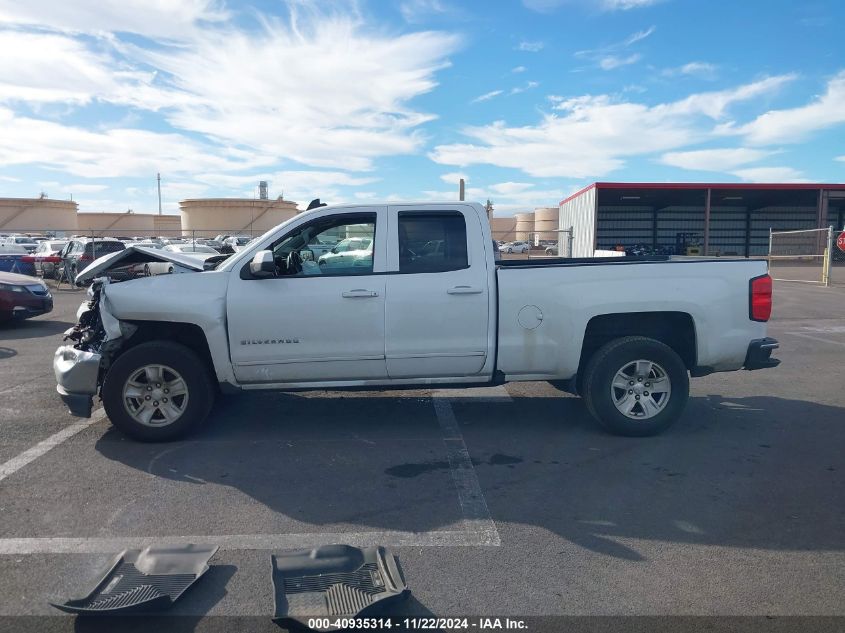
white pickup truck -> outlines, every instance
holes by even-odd
[[[90,416],[93,396],[99,394],[108,417],[117,428],[141,440],[166,440],[183,434],[207,417],[216,394],[234,390],[371,389],[494,385],[514,381],[545,381],[582,396],[591,414],[610,432],[635,436],[655,434],[679,417],[688,398],[689,375],[777,366],[779,361],[770,357],[778,343],[766,335],[773,290],[764,260],[627,257],[584,259],[497,260],[485,209],[476,203],[450,202],[321,207],[295,216],[215,266],[178,262],[197,271],[111,283],[108,271],[134,264],[179,256],[137,246],[103,257],[78,274],[78,282],[94,280],[75,326],[55,354],[54,368],[60,394],[75,415]],[[341,265],[323,266],[308,244],[336,243],[354,237],[371,240],[371,247]]]

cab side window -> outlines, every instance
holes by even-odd
[[[462,213],[448,212],[402,212],[398,213],[399,261],[399,273],[409,273],[444,272],[468,268],[466,223]]]
[[[296,229],[275,243],[271,247],[279,275],[287,277],[352,275],[371,274],[373,270],[374,244],[377,215],[373,213],[351,213],[319,218]]]

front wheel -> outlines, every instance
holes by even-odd
[[[582,389],[588,410],[607,430],[615,434],[627,436],[645,436],[657,434],[672,424],[682,413],[689,396],[689,378],[683,361],[673,349],[659,341],[647,337],[629,336],[611,341],[594,353],[585,369]]]
[[[205,364],[194,351],[182,345],[165,341],[152,341],[131,348],[116,359],[107,373],[102,389],[102,398],[105,411],[113,425],[128,435],[142,441],[162,441],[174,439],[185,434],[207,417],[213,403],[214,392],[210,376]]]

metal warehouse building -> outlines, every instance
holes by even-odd
[[[845,184],[747,184],[659,183],[607,183],[597,182],[561,201],[559,221],[562,246],[571,243],[571,251],[560,254],[575,257],[592,257],[596,250],[617,250],[624,248],[672,254],[766,256],[770,229],[778,231],[823,228],[831,225],[840,230],[845,224]]]

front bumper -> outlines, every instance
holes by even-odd
[[[743,367],[747,370],[755,370],[775,367],[779,365],[781,361],[771,357],[772,352],[779,347],[778,341],[772,338],[767,337],[762,339],[756,339],[750,342]]]
[[[93,397],[97,392],[98,380],[101,358],[100,354],[77,349],[70,345],[66,345],[58,348],[55,354],[53,366],[57,384],[57,391],[69,409],[71,414],[78,417],[90,417]]]
[[[24,319],[41,315],[51,312],[53,309],[53,297],[48,291],[46,295],[35,295],[31,293],[17,293],[5,292],[0,302],[0,311],[9,317],[15,319]]]

